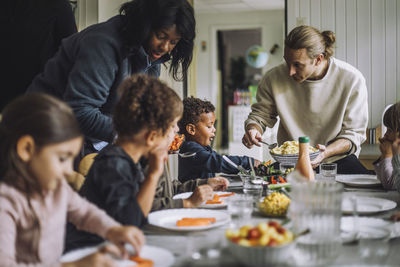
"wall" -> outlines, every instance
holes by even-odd
[[[331,30],[336,33],[337,40],[336,57],[349,63],[356,67],[362,72],[366,79],[369,97],[369,127],[377,127],[381,122],[382,113],[386,105],[396,102],[400,99],[400,0],[287,0],[288,20],[288,32],[296,26],[298,22],[313,26],[321,30]]]
[[[217,30],[249,29],[262,28],[262,46],[269,50],[275,42],[281,47],[271,56],[269,61],[263,72],[282,61],[283,52],[284,28],[284,10],[271,10],[269,11],[232,13],[212,14],[196,14],[197,29],[196,44],[197,48],[196,81],[196,89],[197,97],[209,99],[213,104],[217,103],[218,92],[219,88],[218,82],[217,61],[216,34]],[[206,51],[202,51],[201,46],[201,41],[205,41],[207,45]]]

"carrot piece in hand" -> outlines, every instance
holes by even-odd
[[[230,192],[232,193],[228,193],[219,195],[219,198],[223,197],[227,197],[231,196],[235,194],[234,192]]]

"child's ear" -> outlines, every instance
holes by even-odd
[[[159,134],[157,131],[153,130],[149,131],[148,131],[146,135],[146,145],[150,146],[154,146],[154,145]]]
[[[16,147],[17,153],[20,158],[25,162],[27,162],[32,159],[33,156],[35,152],[35,143],[33,138],[29,135],[25,135],[18,139]]]
[[[186,125],[186,132],[191,135],[194,135],[195,133],[196,128],[194,124],[189,123],[189,124]]]

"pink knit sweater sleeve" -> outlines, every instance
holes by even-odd
[[[67,220],[73,224],[78,228],[76,229],[82,230],[93,233],[105,238],[107,231],[112,227],[121,225],[102,210],[93,204],[89,202],[74,191],[67,185],[68,189],[68,197],[69,195],[68,207]]]

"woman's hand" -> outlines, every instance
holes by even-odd
[[[381,158],[392,158],[392,142],[390,142],[387,138],[383,137],[384,138],[379,138],[379,148],[381,152],[382,155]]]
[[[317,143],[316,148],[320,150],[320,154],[313,160],[312,159],[311,163],[313,169],[317,168],[326,157],[326,146],[319,144],[318,145]]]
[[[215,191],[222,191],[227,190],[225,189],[229,186],[229,182],[226,178],[220,177],[216,177],[212,178],[208,178],[207,180],[207,184]]]
[[[116,226],[118,227],[113,227],[108,230],[106,234],[106,239],[118,246],[119,250],[123,252],[123,256],[126,257],[125,242],[131,244],[135,250],[137,255],[139,254],[141,248],[145,242],[145,236],[141,230],[134,226]]]
[[[255,126],[248,126],[244,135],[242,139],[242,143],[249,149],[253,147],[253,145],[259,146],[260,148],[261,144],[258,142],[262,140],[262,137],[260,129],[259,129]]]
[[[197,187],[189,198],[183,200],[183,204],[184,208],[195,208],[202,204],[204,201],[211,200],[213,197],[213,190],[211,186],[207,185],[201,185]]]

